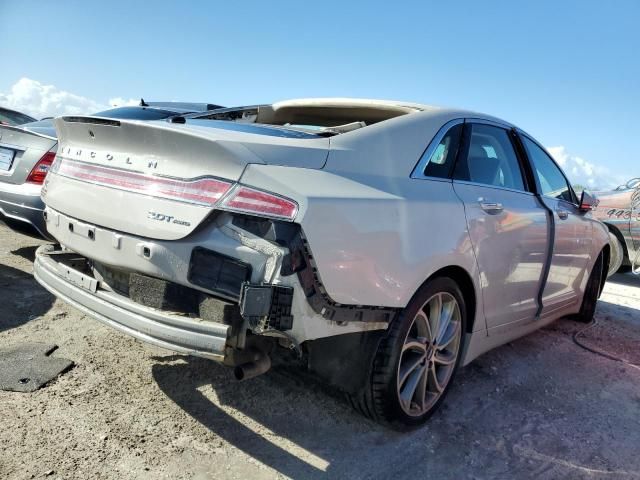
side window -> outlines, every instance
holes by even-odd
[[[565,177],[559,168],[546,152],[527,137],[522,136],[522,140],[533,168],[535,176],[536,176],[540,185],[542,195],[550,197],[564,200],[571,203],[576,203],[571,189]]]
[[[448,178],[456,157],[462,131],[464,125],[461,123],[450,128],[441,140],[436,148],[431,155],[424,172],[425,176],[444,178]]]
[[[457,164],[454,176],[455,179],[493,186],[526,191],[521,170],[515,150],[507,130],[502,128],[483,124],[470,124],[471,129],[468,152],[465,158]]]

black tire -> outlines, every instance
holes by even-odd
[[[604,267],[604,258],[603,253],[600,253],[596,260],[589,278],[587,284],[579,313],[573,317],[574,320],[583,323],[590,323],[593,319],[596,310],[597,302],[600,294],[602,283],[602,275]]]
[[[456,282],[446,276],[431,280],[420,288],[406,307],[394,320],[379,345],[375,354],[371,375],[364,390],[357,395],[350,397],[351,403],[359,412],[376,421],[400,429],[423,425],[437,409],[444,399],[454,378],[462,356],[464,334],[467,322],[467,314],[464,298]],[[452,296],[457,302],[460,320],[456,322],[456,333],[459,337],[455,362],[450,360],[454,368],[448,370],[446,383],[439,397],[430,397],[435,401],[424,414],[414,415],[407,414],[401,405],[399,380],[402,352],[417,316],[429,300],[441,293],[447,296],[450,306]],[[429,373],[426,373],[425,382],[429,382]],[[428,364],[434,366],[435,359]]]
[[[613,232],[609,231],[610,257],[609,268],[607,277],[609,277],[622,269],[624,258],[624,248],[622,244],[619,239]]]

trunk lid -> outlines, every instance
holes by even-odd
[[[95,117],[63,117],[55,120],[59,143],[56,162],[45,182],[43,198],[48,206],[77,219],[115,230],[154,239],[175,240],[189,235],[216,207],[210,202],[182,201],[164,196],[167,183],[172,183],[172,192],[177,188],[189,193],[202,182],[236,183],[249,163],[286,165],[307,168],[323,168],[328,151],[330,139],[278,129],[266,133],[260,129],[232,126],[231,122],[208,121],[196,124],[173,124],[166,122],[146,122],[103,119]]]
[[[29,130],[23,127],[9,126],[0,126],[0,182],[16,184],[23,184],[35,165],[45,154],[56,146],[58,140],[53,136],[51,136]]]

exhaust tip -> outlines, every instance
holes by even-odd
[[[252,378],[265,373],[271,368],[271,360],[269,356],[263,353],[254,361],[246,363],[235,367],[234,370],[234,376],[238,381],[245,380]]]
[[[236,379],[236,380],[240,381],[244,379],[245,377],[244,368],[243,370],[242,366],[238,366],[234,368],[234,375]]]

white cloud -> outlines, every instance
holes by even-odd
[[[120,97],[109,98],[108,102],[103,103],[62,90],[53,85],[46,85],[36,80],[28,78],[21,78],[11,88],[9,92],[5,93],[0,92],[0,105],[26,113],[37,118],[65,115],[89,114],[108,109],[109,107],[139,105],[139,99],[127,99]]]
[[[13,85],[8,93],[0,93],[0,105],[24,112],[38,118],[49,116],[84,114],[90,114],[116,106],[139,105],[139,99],[118,97],[110,98],[106,104],[59,89],[52,85],[46,85],[38,81],[27,78],[22,78]],[[547,149],[561,166],[572,183],[584,185],[591,189],[605,189],[614,187],[625,182],[626,178],[612,173],[608,168],[596,165],[580,157],[569,154],[564,146],[554,146]]]
[[[127,100],[121,97],[117,97],[109,99],[109,105],[113,107],[129,106],[133,106],[141,104],[140,103],[140,99],[129,99]]]
[[[26,113],[38,118],[49,116],[84,114],[91,114],[109,107],[91,99],[70,93],[51,85],[46,85],[38,81],[27,78],[22,78],[13,85],[8,93],[0,93],[0,105]]]
[[[592,190],[603,190],[616,187],[626,181],[625,177],[611,172],[608,168],[594,164],[580,157],[572,155],[568,152],[564,146],[547,147],[548,151],[560,165],[572,184],[580,184]]]

